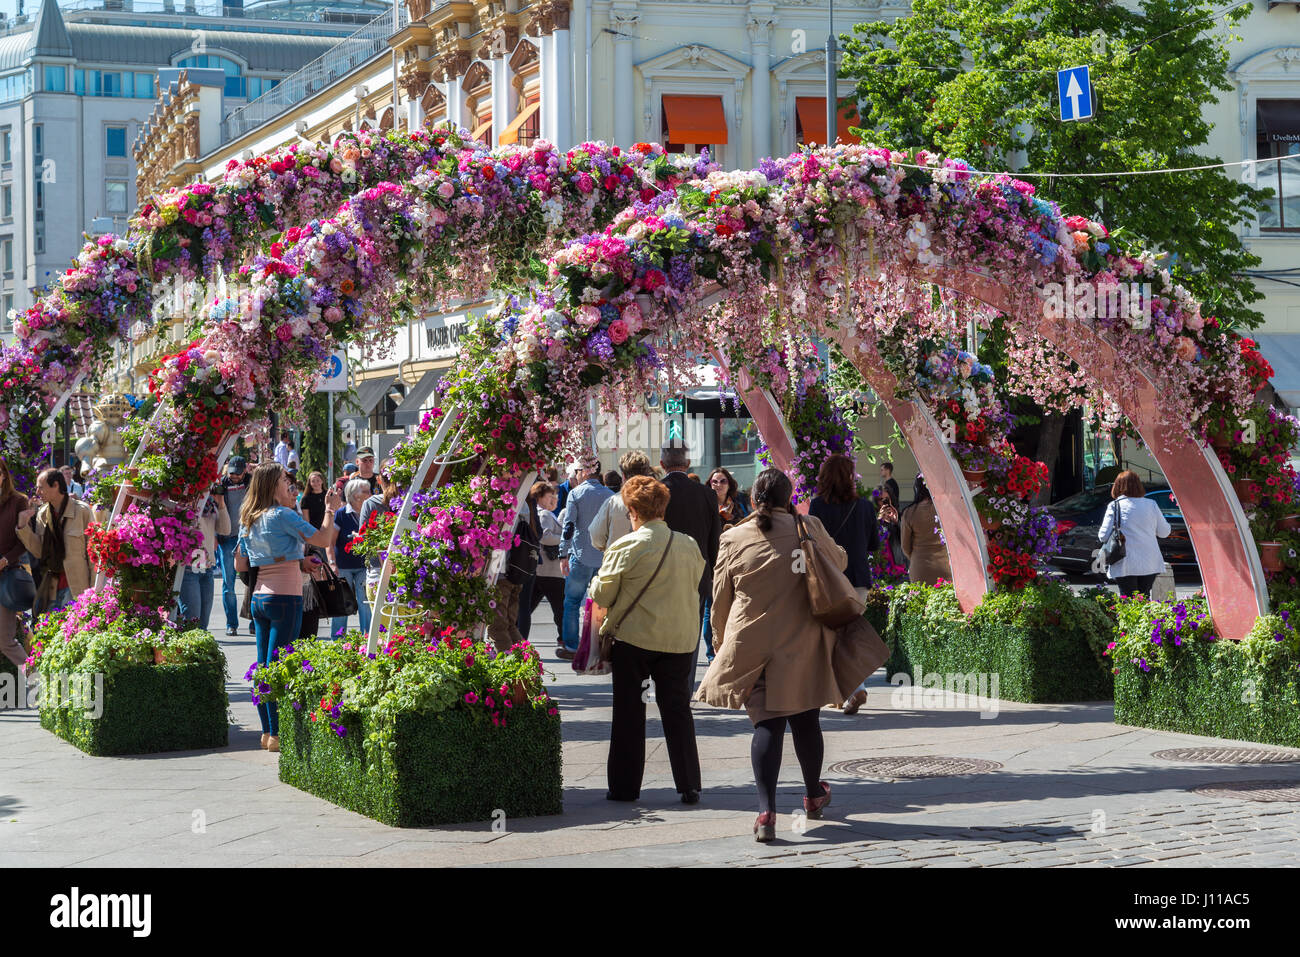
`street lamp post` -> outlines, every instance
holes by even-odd
[[[833,0],[830,0],[829,7],[830,26],[826,44],[826,146],[832,145],[835,140],[835,132],[838,126],[836,117],[837,83],[837,71],[836,67],[837,47],[834,30],[833,9]]]

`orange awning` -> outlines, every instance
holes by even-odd
[[[519,130],[531,117],[537,113],[540,107],[540,102],[535,102],[520,112],[498,138],[498,145],[504,145],[517,143]]]
[[[674,144],[721,145],[728,143],[727,128],[721,96],[665,95],[661,99],[668,130],[668,141]]]
[[[803,137],[803,145],[825,145],[826,136],[825,97],[796,97],[796,110]],[[850,127],[861,124],[856,105],[847,109],[841,108],[837,114],[837,137],[840,142],[856,144],[861,142],[860,138],[849,133]]]
[[[477,127],[472,131],[471,136],[472,139],[481,141],[484,134],[491,130],[492,124],[492,118],[489,116]]]

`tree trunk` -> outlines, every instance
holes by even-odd
[[[1060,451],[1061,440],[1066,422],[1066,417],[1062,414],[1045,412],[1042,417],[1035,459],[1048,465],[1048,479],[1033,504],[1044,505],[1050,503]]]

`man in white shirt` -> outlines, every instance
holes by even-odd
[[[291,437],[288,431],[281,432],[281,439],[274,450],[274,458],[282,467],[289,468],[289,453],[292,447]]]
[[[69,494],[76,499],[81,499],[84,493],[84,486],[74,480],[74,472],[71,466],[65,464],[61,469],[65,478]]]

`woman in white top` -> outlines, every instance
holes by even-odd
[[[1117,583],[1121,595],[1141,594],[1149,599],[1154,580],[1164,570],[1164,561],[1157,539],[1167,537],[1172,531],[1155,501],[1144,497],[1145,489],[1136,473],[1126,470],[1117,475],[1111,489],[1112,503],[1107,509],[1099,533],[1100,540],[1105,544],[1117,520],[1125,541],[1125,557],[1107,568],[1109,577]]]

